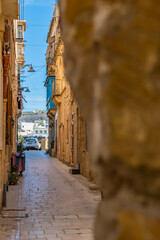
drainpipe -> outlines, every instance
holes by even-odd
[[[6,190],[6,184],[4,184],[3,189],[3,202],[2,203],[3,207],[6,207],[6,192],[7,188]]]
[[[5,53],[3,57],[3,69],[4,67],[3,72],[3,98],[7,98],[7,76],[8,72],[9,60],[10,56],[8,55],[10,48],[9,44],[10,42],[10,28],[8,24],[8,20],[6,20],[5,23],[4,41],[4,48],[5,52],[4,50]]]
[[[3,75],[3,98],[7,98],[7,81],[8,73],[9,59],[10,56],[8,55],[4,55],[3,57],[4,61],[3,66],[4,64]]]
[[[76,168],[79,169],[80,169],[79,154],[79,144],[80,140],[79,131],[79,111],[77,106],[77,152],[76,161],[77,159],[76,164]]]

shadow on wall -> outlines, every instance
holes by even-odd
[[[91,157],[99,178],[99,184],[103,188],[104,198],[99,207],[96,223],[95,236],[96,240],[133,240],[160,239],[160,223],[158,214],[159,210],[160,188],[159,178],[160,174],[160,133],[159,129],[160,123],[160,89],[159,85],[160,73],[160,56],[159,52],[160,46],[160,32],[159,28],[160,4],[159,0],[137,0],[133,1],[87,0],[70,0],[64,1],[60,0],[61,20],[65,49],[65,64],[67,77],[71,84],[74,94],[82,112],[89,122],[90,132],[90,141]]]

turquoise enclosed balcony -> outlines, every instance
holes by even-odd
[[[50,114],[55,115],[56,111],[56,105],[53,103],[52,98],[52,84],[55,78],[56,77],[47,77],[45,84],[46,90],[46,100],[47,114]]]

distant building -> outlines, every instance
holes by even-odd
[[[37,111],[33,112],[26,112],[21,114],[23,115],[19,118],[19,122],[18,131],[19,136],[26,137],[34,136],[39,137],[43,137],[47,138],[48,136],[48,120],[46,116],[46,112],[44,111]]]
[[[48,137],[48,123],[45,122],[47,121],[43,121],[43,125],[41,120],[38,120],[34,122],[33,131],[33,135],[39,137]]]
[[[48,120],[46,111],[31,111],[29,112],[23,112],[20,118],[19,117],[19,121],[26,122],[35,122],[37,120],[42,119],[46,121],[47,122]]]
[[[24,136],[22,137],[28,136],[32,136],[34,132],[33,130],[34,124],[35,123],[25,122],[19,122],[19,127],[18,131],[19,135]]]

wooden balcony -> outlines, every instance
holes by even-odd
[[[24,54],[18,54],[17,58],[17,62],[20,63],[24,62]]]
[[[56,105],[60,104],[62,100],[61,101],[62,87],[62,80],[60,79],[54,79],[52,85],[52,100],[55,105]]]
[[[50,108],[47,113],[48,118],[52,119],[53,118],[54,120],[56,113],[57,109],[55,108]]]
[[[52,95],[55,96],[60,96],[61,94],[61,81],[63,80],[59,79],[54,79],[52,85]]]
[[[48,59],[46,64],[47,76],[54,76],[55,74],[55,63],[53,59]]]

